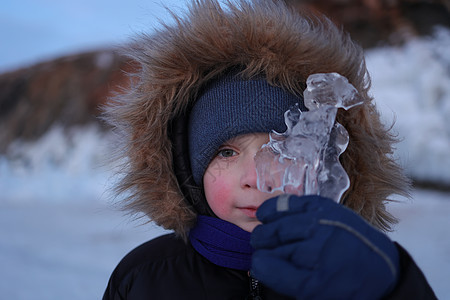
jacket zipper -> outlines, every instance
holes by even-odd
[[[259,281],[256,279],[250,276],[250,273],[248,273],[249,279],[250,289],[250,293],[246,298],[246,300],[262,300],[261,296],[260,295],[260,288]]]

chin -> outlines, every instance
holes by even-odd
[[[251,233],[254,229],[257,226],[261,224],[259,221],[255,221],[253,222],[248,222],[244,224],[242,225],[244,226],[240,226],[242,229],[246,231]]]

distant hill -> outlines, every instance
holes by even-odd
[[[383,44],[400,44],[414,36],[431,34],[436,25],[450,27],[450,0],[284,0],[287,2],[300,9],[306,7],[315,11],[320,11],[326,15],[336,23],[340,25],[348,31],[354,40],[358,41],[364,48],[368,48]]]
[[[119,86],[126,84],[125,70],[131,70],[127,60],[110,49],[106,49],[63,57],[0,75],[0,128],[0,154],[4,151],[11,141],[18,138],[28,140],[36,139],[46,132],[53,124],[57,123],[66,127],[78,124],[82,124],[94,121],[99,114],[99,107],[104,104],[108,97]]]

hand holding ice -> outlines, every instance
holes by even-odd
[[[349,186],[349,179],[339,160],[339,155],[344,152],[348,144],[349,137],[344,127],[335,121],[336,114],[338,108],[349,109],[363,102],[356,89],[350,84],[346,78],[336,73],[328,73],[324,74],[313,74],[307,78],[307,88],[304,92],[304,102],[309,111],[301,112],[297,105],[285,112],[284,116],[287,129],[284,133],[271,132],[269,143],[264,145],[255,157],[258,180],[258,190],[271,193],[277,191],[299,195],[316,194],[339,201],[343,193]]]

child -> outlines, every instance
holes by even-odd
[[[112,274],[103,299],[414,299],[436,299],[423,275],[406,251],[379,230],[388,230],[395,219],[386,211],[385,204],[391,194],[407,194],[409,186],[399,167],[390,157],[393,138],[382,125],[368,92],[370,83],[361,49],[326,18],[298,13],[279,1],[235,1],[224,8],[215,0],[193,1],[188,14],[150,36],[143,36],[133,45],[130,54],[140,65],[134,86],[109,107],[107,114],[110,121],[124,133],[127,168],[118,190],[129,194],[127,207],[137,212],[144,212],[153,222],[175,232],[147,242],[130,252],[120,263]],[[270,130],[285,131],[283,113],[296,102],[305,111],[301,94],[309,74],[336,72],[346,77],[358,90],[364,99],[364,105],[338,112],[337,120],[349,131],[350,141],[347,149],[341,156],[341,161],[350,178],[351,185],[342,198],[342,205],[318,196],[299,196],[262,193],[256,189],[255,153],[267,140]]]

